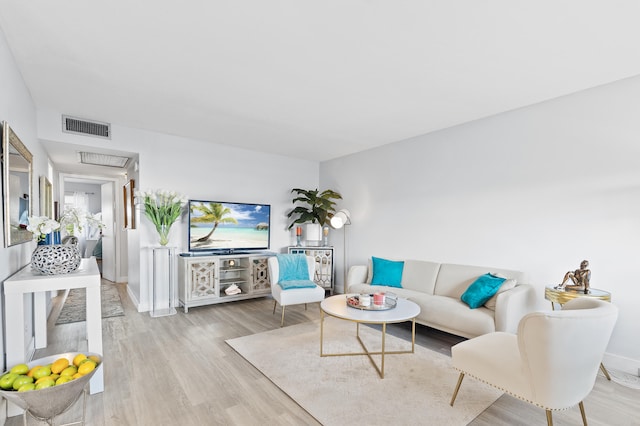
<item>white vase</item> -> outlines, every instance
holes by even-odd
[[[322,228],[320,224],[316,223],[310,223],[305,225],[305,235],[306,245],[311,246],[319,246],[321,242],[322,238]]]

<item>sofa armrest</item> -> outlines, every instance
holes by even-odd
[[[495,316],[495,330],[500,331],[517,334],[518,326],[522,317],[536,309],[535,290],[530,284],[520,284],[512,289],[499,294],[496,301]]]
[[[367,282],[368,272],[368,267],[365,265],[355,265],[350,267],[348,272],[347,279],[347,284],[344,292],[348,292],[349,287],[354,284],[361,284]]]

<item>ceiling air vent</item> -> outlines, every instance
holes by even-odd
[[[101,122],[85,120],[77,118],[66,116],[63,115],[63,132],[78,134],[87,135],[109,139],[111,138],[111,133],[110,124]]]

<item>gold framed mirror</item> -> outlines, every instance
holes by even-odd
[[[28,218],[32,213],[32,155],[10,127],[7,122],[3,120],[2,125],[2,166],[4,222],[4,238],[6,247],[27,242],[33,239],[33,234],[25,229],[28,224]]]

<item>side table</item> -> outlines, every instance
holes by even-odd
[[[573,299],[583,297],[588,297],[603,300],[611,303],[611,293],[603,290],[592,288],[589,289],[589,293],[586,294],[582,291],[557,289],[553,286],[545,286],[545,299],[551,301],[552,309],[556,309],[554,303],[562,305]],[[601,362],[600,369],[610,382],[611,378],[608,372]]]

